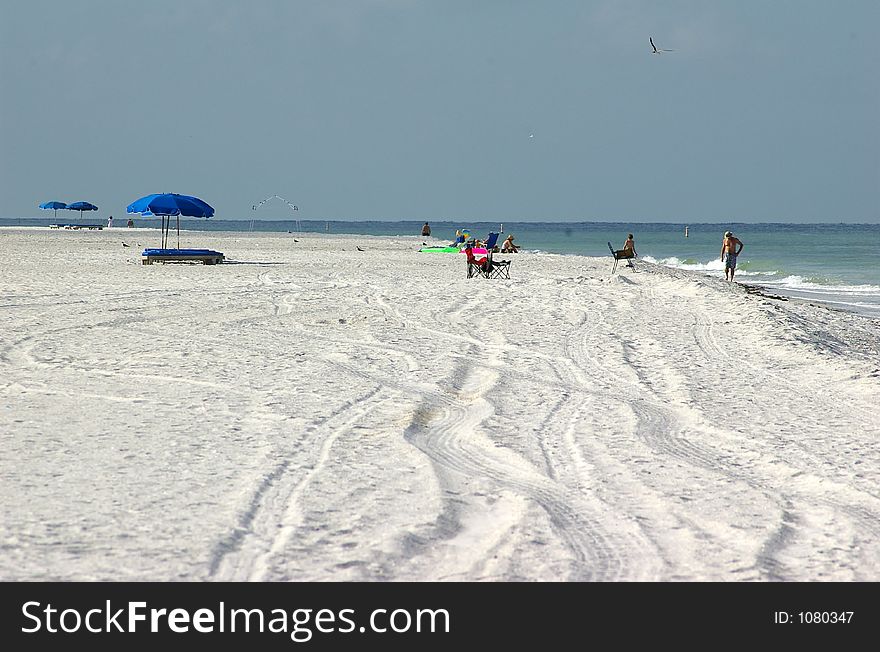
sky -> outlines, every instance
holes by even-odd
[[[215,207],[217,219],[725,222],[880,222],[880,59],[876,47],[880,3],[875,0],[737,0],[733,1],[563,0],[314,0],[4,0],[0,5],[0,217],[42,217],[39,202],[87,200],[101,207],[98,216],[124,217],[126,205],[147,193],[174,192],[198,196]],[[278,199],[252,208],[275,194],[298,206],[297,212]],[[654,55],[649,40],[672,51]]]

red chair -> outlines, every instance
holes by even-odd
[[[464,250],[467,260],[467,278],[471,278],[477,276],[482,276],[485,278],[489,278],[489,274],[488,255],[484,257],[478,258],[475,257],[472,247],[468,245]]]

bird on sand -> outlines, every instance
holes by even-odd
[[[366,251],[360,247],[356,245],[357,250],[360,251]]]
[[[663,52],[670,52],[674,50],[666,49],[658,49],[654,43],[652,37],[648,37],[651,45],[653,49],[653,54],[659,54]]]
[[[131,245],[129,245],[124,242],[122,242],[122,246],[124,247],[128,247]]]

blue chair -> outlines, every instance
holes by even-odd
[[[496,246],[499,237],[499,233],[490,232],[487,239],[485,243],[485,248],[490,251]]]

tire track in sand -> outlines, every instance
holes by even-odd
[[[302,520],[300,500],[309,483],[323,471],[329,459],[331,449],[341,435],[349,431],[359,420],[383,405],[391,396],[382,396],[385,388],[378,386],[368,393],[341,407],[322,421],[314,423],[305,430],[317,434],[322,443],[312,466],[299,469],[291,469],[289,459],[285,459],[264,476],[232,532],[215,546],[208,569],[209,579],[221,581],[265,581],[272,570],[274,558],[282,554]]]
[[[440,385],[415,384],[396,377],[385,377],[364,369],[340,364],[345,371],[418,399],[420,404],[404,434],[405,439],[429,457],[437,468],[437,475],[446,493],[457,495],[467,492],[462,487],[462,477],[489,479],[502,488],[510,490],[541,506],[548,515],[555,530],[575,558],[571,573],[571,579],[598,580],[615,578],[625,574],[625,567],[616,551],[618,546],[610,542],[602,530],[601,520],[588,516],[594,507],[585,503],[583,496],[539,471],[529,462],[511,450],[500,448],[480,433],[481,425],[494,415],[494,409],[487,397],[497,381],[497,372],[488,365],[474,363],[478,356],[465,356],[454,371],[450,381],[452,392],[443,391]],[[482,357],[494,358],[506,345],[503,341],[483,344],[480,350]],[[447,514],[438,530],[440,536],[451,531]],[[469,319],[468,327],[476,332],[492,332]],[[437,417],[437,404],[444,407]],[[449,470],[459,475],[458,479],[448,474]],[[430,421],[425,423],[425,415],[431,415]]]

